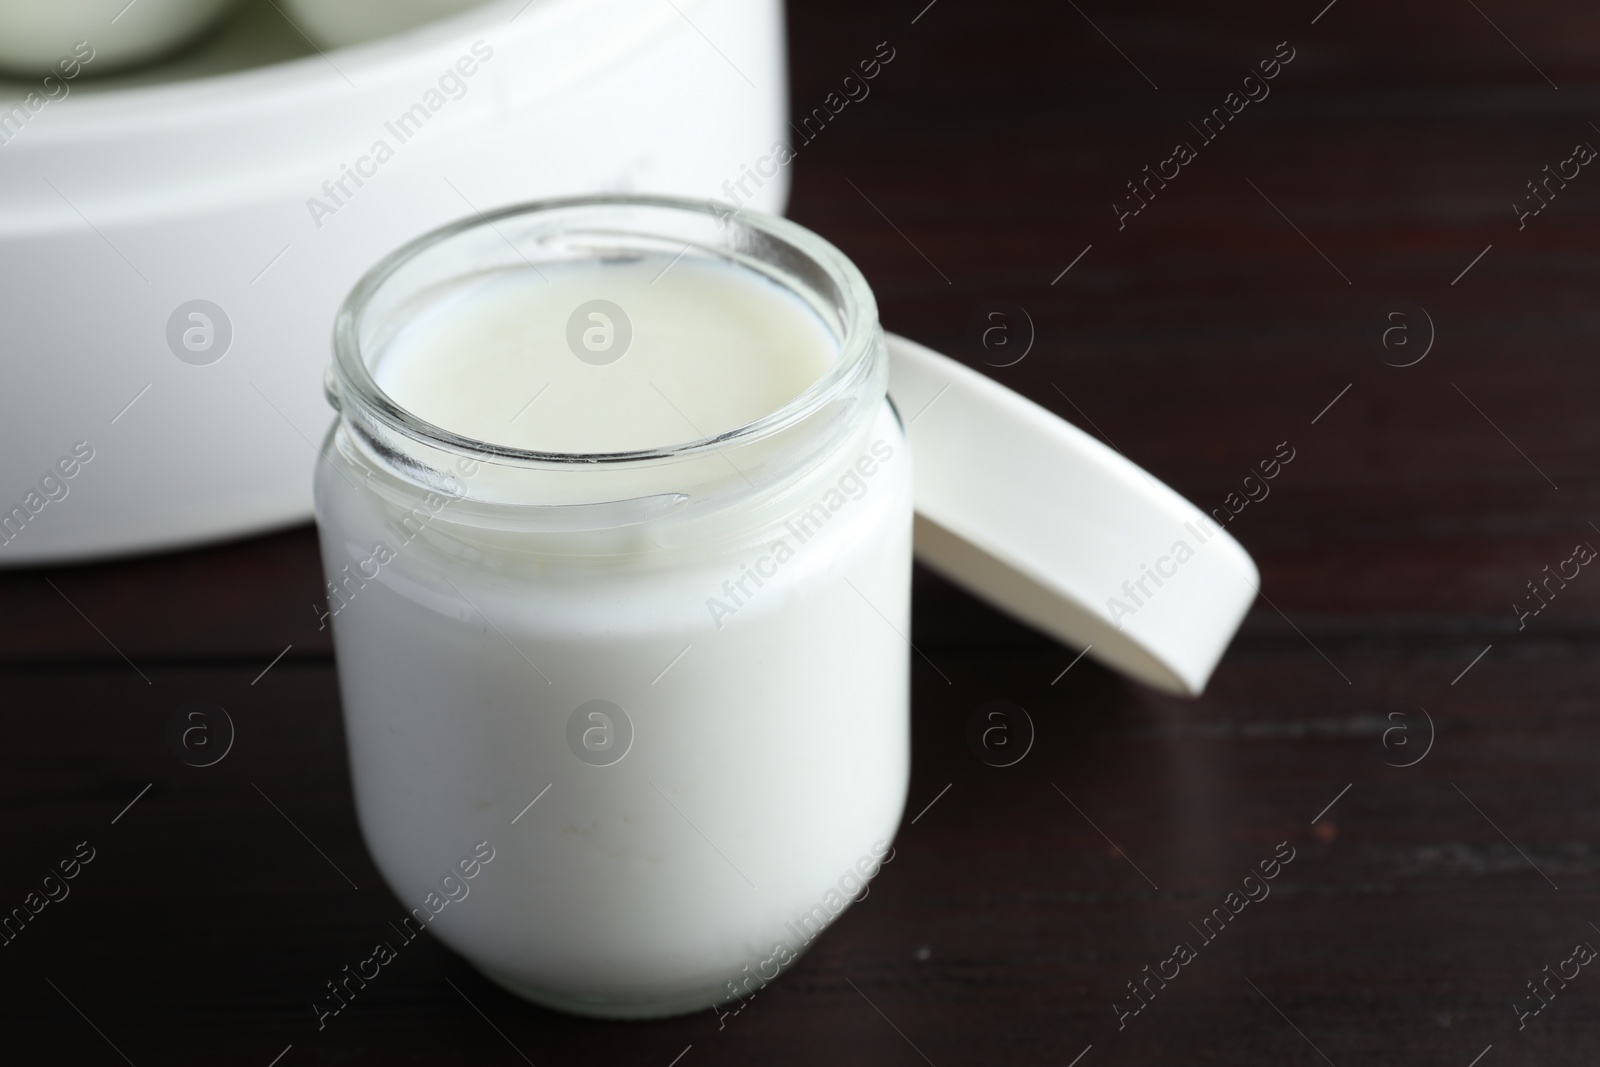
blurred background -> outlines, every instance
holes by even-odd
[[[123,559],[0,570],[7,742],[0,754],[0,908],[19,904],[84,839],[95,852],[70,894],[0,952],[6,1050],[20,1062],[107,1063],[521,1063],[1189,1063],[1583,1063],[1600,1054],[1600,978],[1572,972],[1575,944],[1599,940],[1596,748],[1600,578],[1543,582],[1600,537],[1595,481],[1596,185],[1584,165],[1600,143],[1596,13],[1579,5],[1460,2],[1212,5],[809,1],[785,12],[787,72],[698,36],[699,62],[734,86],[729,66],[787,77],[788,215],[841,247],[874,286],[885,327],[958,358],[1093,433],[1215,515],[1259,562],[1263,593],[1203,698],[1184,702],[1120,678],[918,570],[912,638],[939,668],[913,660],[913,781],[894,861],[815,949],[741,1014],[615,1026],[548,1013],[499,991],[438,944],[421,943],[322,1034],[307,1003],[394,908],[355,826],[313,530],[290,515],[278,532]],[[27,227],[7,215],[4,407],[14,427],[48,394],[50,352],[17,326],[43,271]],[[226,707],[237,741],[220,763],[188,766],[168,743],[168,719],[192,699]],[[232,447],[307,451],[329,422],[313,381],[275,393],[290,427]],[[972,715],[995,700],[1026,711],[1027,756],[1006,766],[968,738]],[[1263,859],[1294,858],[1214,944],[1197,926]],[[435,193],[410,233],[517,195],[508,186]],[[0,151],[0,183],[50,147],[53,102]],[[149,377],[112,363],[103,375],[79,363],[60,381],[105,390],[107,417]],[[611,185],[649,189],[651,173],[708,198],[746,153],[708,177],[663,162]],[[261,38],[306,61],[340,64],[257,4]],[[18,471],[44,470],[81,430],[17,437]],[[159,349],[167,314],[198,291],[127,297]],[[837,106],[842,80],[882,46],[893,52],[864,97]],[[307,265],[350,256],[345,287],[371,259],[355,239],[303,251]],[[1164,986],[1132,988],[1187,941],[1198,955]],[[142,476],[183,496],[186,467],[146,464]],[[239,254],[241,295],[277,242]],[[123,307],[119,297],[61,324],[70,334]],[[686,139],[719,117],[690,108],[679,115]],[[115,464],[116,424],[84,473]],[[215,441],[197,432],[181,450],[202,466]],[[1291,454],[1265,491],[1246,477]],[[100,245],[92,272],[128,270]],[[160,210],[140,241],[161,243]]]

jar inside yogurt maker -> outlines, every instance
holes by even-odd
[[[316,477],[316,506],[359,824],[379,869],[411,915],[405,931],[426,928],[504,987],[546,1006],[594,1016],[643,1017],[693,1011],[754,993],[790,965],[890,859],[909,774],[909,607],[913,509],[910,447],[886,394],[887,359],[873,296],[859,271],[827,241],[783,219],[665,198],[602,197],[537,203],[476,217],[417,239],[372,269],[351,294],[337,320],[327,394],[339,412]]]

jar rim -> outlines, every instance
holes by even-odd
[[[552,469],[676,460],[768,438],[801,423],[851,389],[875,355],[878,330],[876,299],[859,269],[836,246],[807,228],[780,217],[711,200],[700,201],[664,195],[598,194],[527,201],[467,216],[424,233],[390,252],[363,274],[339,307],[332,334],[333,359],[326,386],[330,403],[342,413],[348,403],[387,430],[424,445],[480,460],[489,459],[513,466]],[[841,298],[839,356],[819,378],[791,400],[759,418],[714,435],[665,446],[605,453],[576,453],[533,450],[478,440],[426,421],[399,404],[378,385],[362,351],[361,332],[368,304],[395,273],[428,251],[461,234],[494,226],[497,221],[571,209],[609,207],[663,209],[730,220],[787,243],[810,259],[836,285]]]

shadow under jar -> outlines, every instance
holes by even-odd
[[[794,960],[880,868],[902,815],[909,773],[909,613],[912,513],[910,446],[886,394],[887,360],[873,296],[859,272],[833,245],[786,220],[670,199],[605,197],[529,204],[438,230],[398,250],[359,282],[337,320],[328,395],[339,413],[316,478],[316,506],[359,824],[376,864],[414,919],[511,992],[550,1007],[594,1016],[647,1017],[699,1010],[756,990]],[[532,308],[514,343],[570,357],[513,421],[534,427],[564,425],[586,441],[629,440],[627,449],[538,450],[428,422],[385,390],[385,362],[426,332],[453,372],[483,376],[502,364],[473,361],[486,336],[473,314],[484,287],[526,284]],[[720,329],[729,321],[767,314],[776,299],[804,318],[828,349],[815,378],[777,406],[713,430],[703,398],[729,379],[766,373]],[[659,394],[664,411],[641,415],[639,378]],[[627,351],[608,362],[593,353],[626,333]],[[562,294],[601,297],[600,312],[561,303]],[[612,374],[616,405],[583,373]],[[506,383],[506,416],[529,400]],[[652,362],[663,346],[679,351],[678,363]],[[693,306],[670,296],[699,287]]]

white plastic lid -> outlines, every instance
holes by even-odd
[[[906,339],[890,334],[891,393],[912,442],[915,476],[915,553],[923,562],[977,596],[1114,668],[1159,689],[1192,696],[1201,692],[1259,590],[1259,573],[1247,551],[1196,507],[1117,452],[1038,405],[984,375]]]

